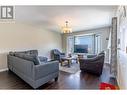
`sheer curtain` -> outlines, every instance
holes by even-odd
[[[67,54],[72,54],[74,50],[74,36],[68,36],[67,39]]]

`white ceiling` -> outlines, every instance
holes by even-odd
[[[34,24],[39,25],[49,30],[54,31],[60,31],[62,26],[64,26],[65,21],[67,20],[72,28],[73,31],[82,31],[88,29],[97,28],[101,27],[110,26],[111,24],[111,18],[113,17],[116,10],[117,6],[17,6],[15,7],[16,11],[15,13],[16,19],[17,21],[22,22],[30,23]]]

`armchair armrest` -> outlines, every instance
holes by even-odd
[[[35,74],[35,78],[34,76],[35,80],[36,80],[43,77],[53,73],[56,72],[60,71],[59,70],[59,62],[57,61],[52,61],[45,63],[46,64],[36,65],[34,69],[35,71],[34,70]]]

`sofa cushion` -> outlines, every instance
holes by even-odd
[[[35,65],[39,65],[40,64],[40,60],[39,60],[38,56],[37,56],[33,54],[29,54],[19,53],[15,53],[15,56],[26,60],[33,61]]]
[[[9,55],[14,56],[15,55],[14,52],[9,52]]]
[[[41,62],[47,62],[48,58],[46,57],[40,56],[38,57]]]
[[[21,58],[23,58],[25,54],[24,53],[20,53],[16,52],[15,51],[14,56]]]
[[[9,52],[9,54],[14,56],[18,54],[18,53],[25,54],[25,51],[19,51],[21,52],[17,51],[19,52]]]
[[[36,55],[37,57],[38,53],[38,50],[27,50],[29,51],[25,51],[25,53],[30,55],[33,54],[31,55]]]

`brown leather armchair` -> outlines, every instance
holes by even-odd
[[[102,73],[103,67],[105,54],[101,52],[101,53],[96,56],[92,58],[84,59],[85,58],[79,59],[80,66],[80,70],[83,71],[98,75],[99,77]]]

